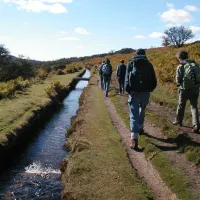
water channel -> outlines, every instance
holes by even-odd
[[[12,161],[12,165],[7,169],[3,173],[0,178],[0,200],[60,200],[61,198],[62,186],[60,176],[59,166],[62,160],[67,156],[67,152],[63,149],[63,145],[66,139],[65,138],[66,128],[70,126],[71,117],[75,115],[77,110],[79,107],[79,98],[84,88],[87,87],[88,83],[87,81],[79,81],[75,88],[66,98],[63,103],[63,107],[52,116],[52,117],[43,128],[37,135],[37,137],[34,137],[20,155],[15,156]],[[90,77],[90,72],[87,70],[83,77],[86,78]]]

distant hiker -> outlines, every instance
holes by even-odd
[[[102,70],[104,63],[105,65],[105,61],[102,61],[102,63],[99,67],[98,69],[99,71],[100,81],[101,85],[101,89],[104,90],[104,85],[103,76],[103,72]]]
[[[124,94],[124,86],[126,71],[126,65],[124,64],[124,60],[121,60],[119,65],[117,66],[116,75],[118,81],[119,87],[119,93],[120,95],[123,91]]]
[[[132,58],[132,60],[128,63],[126,72],[125,85],[125,89],[129,94],[128,102],[130,111],[130,121],[131,139],[131,143],[130,147],[133,149],[137,150],[138,148],[138,134],[140,134],[144,133],[144,128],[145,110],[148,103],[149,103],[150,93],[151,92],[155,89],[157,85],[157,81],[155,73],[153,66],[148,60],[145,54],[145,50],[139,48],[136,52],[136,56]]]
[[[103,75],[104,85],[104,89],[106,97],[108,96],[109,89],[111,80],[112,72],[112,65],[110,64],[110,60],[107,58],[105,61],[105,63],[102,68]]]
[[[179,98],[177,110],[176,117],[175,121],[173,123],[174,125],[178,125],[182,126],[182,122],[183,122],[185,108],[187,100],[190,100],[193,128],[193,132],[199,132],[199,123],[198,102],[199,93],[200,79],[200,69],[198,64],[194,61],[188,59],[189,57],[188,52],[184,51],[181,51],[176,55],[180,63],[180,64],[177,69],[176,75],[176,79],[177,85],[179,88]]]

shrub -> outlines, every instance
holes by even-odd
[[[51,85],[45,89],[45,90],[47,94],[50,98],[54,97],[58,94],[59,94],[61,90],[65,88],[66,87],[59,82],[61,81],[56,80],[52,82],[51,81]]]
[[[16,78],[18,79],[7,81],[9,82],[1,82],[0,85],[0,99],[6,98],[14,95],[16,91],[23,91],[25,88],[30,87],[31,84],[30,84],[29,80],[25,80],[21,77]]]
[[[56,75],[64,75],[64,72],[60,69],[58,69],[56,73]]]

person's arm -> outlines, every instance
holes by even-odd
[[[128,93],[132,92],[131,91],[131,89],[129,83],[129,74],[131,70],[132,66],[131,62],[130,61],[127,65],[126,69],[125,82],[125,91]]]
[[[153,86],[152,90],[154,90],[156,88],[157,84],[157,80],[155,71],[153,66],[150,62],[152,69],[152,73],[153,81],[153,85],[151,86]]]
[[[116,77],[118,77],[118,74],[119,66],[118,64],[116,71]]]
[[[176,80],[177,86],[180,86],[182,84],[183,80],[184,73],[183,69],[183,65],[179,65],[176,72]]]
[[[112,64],[111,67],[111,77],[112,75],[112,71],[113,73],[112,68]]]

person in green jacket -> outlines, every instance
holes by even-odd
[[[195,75],[190,75],[190,78],[187,74],[193,69],[199,72],[199,65],[194,61],[192,61],[188,59],[189,57],[188,52],[184,51],[180,51],[177,55],[178,61],[179,59],[180,64],[177,68],[176,77],[177,86],[179,87],[179,98],[177,110],[176,117],[173,123],[174,125],[178,125],[182,126],[183,119],[184,117],[184,113],[186,105],[187,100],[190,100],[191,111],[192,115],[193,131],[195,133],[199,132],[199,118],[198,105],[199,89],[199,85],[197,84],[193,84],[192,77],[193,79]]]

